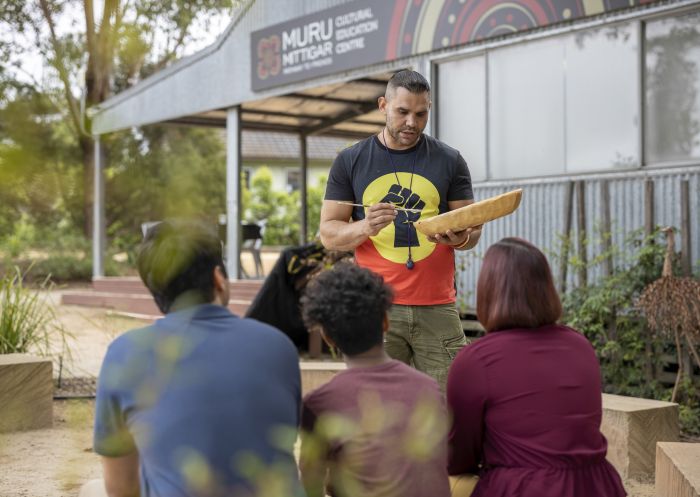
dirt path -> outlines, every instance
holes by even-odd
[[[97,377],[107,347],[112,340],[125,331],[148,324],[148,322],[121,316],[104,309],[78,306],[60,306],[60,298],[62,291],[53,291],[50,296],[51,302],[55,305],[58,319],[68,335],[67,340],[70,350],[70,358],[64,363],[63,374],[68,377]],[[58,367],[54,367],[54,375],[58,376]],[[58,350],[58,342],[53,347]]]
[[[93,399],[54,401],[54,423],[51,429],[5,434],[0,434],[0,497],[77,497],[80,486],[88,480],[102,476],[99,458],[91,450],[94,403]],[[117,316],[103,309],[72,306],[60,306],[60,291],[53,291],[49,300],[56,306],[57,316],[66,331],[72,336],[68,338],[72,359],[64,361],[62,374],[64,379],[74,377],[96,377],[108,345],[116,336],[125,331],[146,324],[142,321]],[[60,340],[55,341],[54,348],[59,351]],[[54,365],[54,377],[58,376],[59,368]]]
[[[99,458],[92,452],[91,431],[94,402],[90,400],[78,401],[54,401],[54,426],[50,429],[38,430],[0,435],[0,496],[5,497],[77,497],[80,486],[89,479],[101,477],[101,469]]]

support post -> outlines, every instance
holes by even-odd
[[[613,272],[612,239],[612,230],[609,182],[606,180],[601,180],[601,196],[602,242],[602,250],[605,255],[604,264],[604,273],[607,277],[612,276]]]
[[[645,182],[645,187],[644,196],[645,200],[644,205],[644,220],[645,234],[648,238],[654,231],[655,225],[654,185],[652,178],[647,178]]]
[[[94,193],[93,200],[93,218],[92,263],[92,276],[93,280],[104,277],[105,226],[105,214],[103,162],[103,157],[100,136],[96,135],[94,138],[94,170],[93,189]]]
[[[434,95],[440,93],[436,91],[437,87],[437,71],[434,67],[434,63],[426,59],[418,63],[416,70],[426,78],[432,90],[431,94]],[[425,134],[432,136],[437,136],[437,127],[433,119],[434,112],[430,112],[428,115],[428,121],[424,130]],[[433,108],[437,108],[437,104],[434,104]]]
[[[689,187],[689,181],[687,180],[681,180],[681,196],[680,194],[681,202],[681,264],[683,276],[691,276],[691,233],[690,210]]]
[[[580,260],[579,275],[579,283],[580,287],[587,287],[587,274],[588,270],[587,263],[586,230],[586,217],[585,194],[585,184],[583,180],[576,181],[577,203],[578,251],[578,255]]]
[[[566,187],[564,205],[564,229],[563,236],[564,238],[560,263],[559,278],[559,289],[562,296],[566,293],[568,268],[569,262],[569,254],[571,243],[571,230],[573,214],[573,202],[575,182],[569,181]]]
[[[226,207],[227,213],[226,262],[229,279],[236,280],[240,278],[240,236],[241,216],[240,201],[241,151],[241,119],[239,107],[234,107],[227,110],[226,131],[227,158],[226,163]]]
[[[301,207],[300,244],[303,245],[307,243],[308,239],[308,207],[307,202],[308,164],[307,135],[303,132],[300,136],[301,166],[301,183],[300,187]]]
[[[654,231],[655,225],[654,179],[646,178],[644,185],[644,230],[646,238],[650,237]],[[650,381],[657,376],[657,368],[654,359],[657,352],[650,333],[645,333],[645,353],[646,357],[645,374],[647,381]],[[652,239],[651,243],[654,243]]]
[[[608,278],[612,276],[613,272],[612,235],[611,208],[609,181],[605,179],[600,182],[601,190],[601,208],[602,230],[601,228],[602,249],[604,256],[603,265],[605,277]],[[617,310],[615,304],[611,308],[611,318],[608,327],[608,333],[611,340],[617,340],[617,322],[616,318]]]

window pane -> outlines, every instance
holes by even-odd
[[[250,189],[251,170],[246,168],[242,170],[242,175],[243,175],[242,179],[242,183],[246,189]]]
[[[301,185],[301,171],[296,169],[288,169],[287,172],[287,192],[291,193],[300,189]]]
[[[639,167],[639,138],[638,31],[638,23],[591,30],[568,36],[564,39],[566,67],[566,137],[567,171],[573,173],[604,169]]]
[[[491,175],[494,179],[513,178],[564,173],[564,123],[563,104],[564,100],[563,45],[561,39],[550,39],[530,43],[526,43],[493,51],[489,55],[488,63],[489,85],[489,163]]]
[[[486,180],[486,151],[485,60],[484,56],[476,56],[439,64],[438,90],[439,100],[438,119],[439,139],[460,151],[467,162],[473,182]]]
[[[680,161],[700,158],[700,11],[688,14],[646,23],[646,132],[645,143],[648,162]]]

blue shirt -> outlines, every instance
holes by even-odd
[[[254,320],[239,318],[222,306],[205,304],[170,313],[149,327],[133,330],[117,338],[109,347],[102,366],[97,391],[94,436],[94,452],[107,457],[125,456],[139,450],[142,497],[169,497],[209,495],[236,495],[253,491],[279,477],[290,490],[283,495],[294,495],[299,491],[293,451],[300,410],[300,375],[297,351],[290,340],[277,329]]]

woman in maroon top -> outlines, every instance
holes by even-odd
[[[487,331],[487,336],[462,349],[449,370],[447,398],[455,419],[449,438],[450,451],[448,468],[449,474],[476,473],[481,476],[472,497],[616,497],[627,495],[616,471],[606,460],[607,443],[599,428],[602,414],[601,378],[598,363],[593,348],[584,336],[570,328],[555,324],[561,315],[561,306],[546,258],[535,246],[520,238],[506,238],[487,249],[477,286],[477,316]]]

